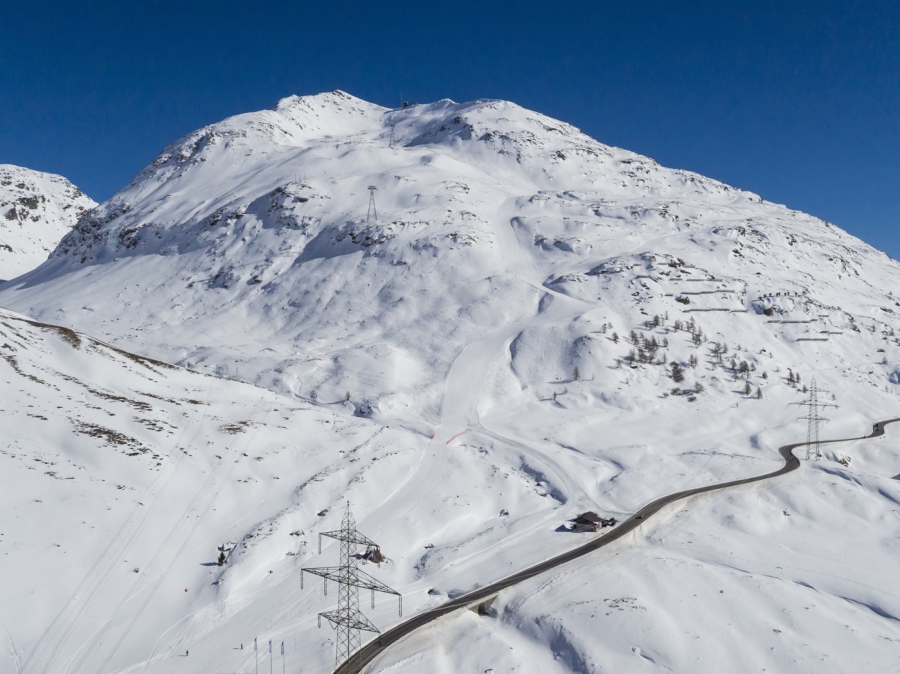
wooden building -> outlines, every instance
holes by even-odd
[[[616,522],[615,518],[603,518],[590,510],[574,518],[573,523],[572,530],[576,532],[596,532],[605,527],[610,526],[614,526]]]

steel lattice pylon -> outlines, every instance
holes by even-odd
[[[806,406],[808,409],[807,415],[801,419],[807,420],[808,433],[807,434],[807,445],[806,460],[819,460],[821,456],[819,434],[819,426],[820,422],[828,420],[819,415],[819,409],[825,407],[838,407],[837,405],[819,402],[817,394],[827,392],[822,389],[818,389],[815,377],[813,377],[811,383],[809,391],[809,398],[805,401],[793,404]]]
[[[814,456],[817,461],[821,456],[819,440],[819,420],[818,409],[817,390],[815,378],[813,378],[810,390],[809,404],[807,446],[807,461]]]
[[[375,191],[377,191],[377,187],[373,186],[369,186],[368,189],[370,193],[370,196],[367,213],[367,224],[372,217],[377,221],[377,212],[375,204]]]
[[[324,536],[341,541],[341,566],[334,567],[301,568],[301,590],[303,586],[303,573],[306,572],[323,577],[325,592],[327,596],[327,581],[331,580],[338,583],[338,605],[337,609],[319,614],[319,626],[323,617],[331,624],[336,633],[336,667],[344,660],[348,661],[361,645],[360,631],[380,632],[359,609],[359,588],[369,589],[372,593],[372,605],[374,609],[374,596],[376,591],[398,596],[402,616],[402,597],[399,593],[358,568],[356,550],[357,546],[365,546],[370,549],[379,550],[376,543],[356,530],[353,516],[348,502],[342,521],[341,530],[319,533],[319,553],[321,553],[321,537]]]

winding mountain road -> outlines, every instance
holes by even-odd
[[[809,443],[801,442],[783,446],[778,450],[786,463],[778,470],[757,476],[676,492],[654,500],[606,534],[597,537],[583,545],[539,563],[500,580],[458,597],[442,605],[416,615],[385,632],[364,646],[349,660],[344,662],[335,670],[335,674],[359,674],[377,656],[393,644],[420,627],[444,615],[475,605],[491,597],[500,591],[554,568],[572,561],[610,544],[628,534],[667,505],[691,496],[771,479],[791,472],[800,467],[800,460],[793,454],[793,450]],[[885,426],[900,420],[896,418],[875,423],[872,432],[867,436],[820,441],[820,445],[868,439],[883,436]]]

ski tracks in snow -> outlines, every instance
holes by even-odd
[[[10,633],[4,623],[0,622],[0,627],[2,627],[7,637],[9,644],[11,657],[15,666],[17,674],[21,671],[21,660],[18,653],[18,649],[17,649]]]
[[[179,454],[176,461],[169,465],[165,471],[161,472],[146,490],[130,515],[122,525],[54,620],[37,641],[31,654],[24,663],[23,672],[39,671],[43,674],[49,673],[67,642],[81,622],[84,615],[116,568],[123,554],[140,534],[159,501],[159,497],[166,489],[184,458]],[[188,432],[198,411],[194,411],[181,436]],[[42,644],[49,640],[52,644],[48,650],[42,649]],[[194,433],[193,440],[199,431],[199,426]],[[206,393],[207,400],[209,396],[209,386]]]
[[[167,552],[170,556],[157,573],[144,600],[133,613],[124,630],[98,669],[98,674],[102,673],[122,644],[150,602],[154,599],[159,588],[191,539],[201,521],[211,506],[219,486],[230,476],[234,469],[231,463],[225,474],[220,476],[221,468],[227,459],[234,455],[238,440],[236,439],[230,450],[216,466],[165,538],[167,544],[160,546],[147,568],[152,568]],[[139,580],[136,580],[131,589],[121,600],[115,612],[110,617],[92,641],[90,646],[71,672],[76,674],[85,660],[95,648],[98,641],[114,622],[127,602],[140,593]],[[179,539],[178,533],[186,519],[192,523],[173,552],[172,549]],[[247,445],[252,444],[260,426],[264,426],[271,409],[265,415],[262,421],[247,440]],[[261,398],[251,416],[255,416],[264,402],[268,390]]]
[[[88,610],[98,596],[125,553],[143,531],[185,458],[181,454],[147,489],[133,512],[126,520],[80,584],[75,592],[36,644],[22,671],[49,674],[54,671],[77,673],[95,652],[102,639],[114,625],[121,625],[125,621],[117,620],[126,604],[144,591],[148,594],[134,614],[98,671],[102,670],[113,656],[183,550],[211,503],[210,497],[221,480],[215,481],[222,463],[215,467],[170,531],[150,561],[124,594],[109,617],[88,639],[69,656],[66,665],[60,670],[55,665]],[[154,568],[165,553],[171,552],[176,535],[186,519],[193,519],[191,527],[180,545],[162,569],[153,574]],[[181,435],[188,433],[199,411],[195,411]],[[201,429],[198,423],[194,428],[190,443],[194,442]],[[214,380],[211,380],[204,397],[208,401]],[[40,645],[47,640],[51,640],[52,646],[45,651]],[[252,414],[257,413],[265,398],[265,393]],[[236,437],[232,450],[238,441]]]

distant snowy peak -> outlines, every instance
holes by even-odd
[[[0,279],[7,280],[31,270],[43,262],[65,234],[74,226],[80,216],[97,204],[62,176],[39,172],[12,165],[0,165]]]

